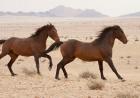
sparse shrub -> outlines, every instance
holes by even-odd
[[[64,36],[64,39],[67,39],[68,37],[69,36]]]
[[[88,37],[85,37],[86,40],[88,40]]]
[[[139,98],[139,95],[135,94],[132,92],[121,92],[117,94],[115,98]]]
[[[91,98],[91,96],[88,96],[88,98]]]
[[[25,61],[22,59],[18,59],[18,61]]]
[[[127,64],[130,64],[130,61],[128,59]]]
[[[17,62],[17,64],[20,64],[20,62]]]
[[[35,98],[39,98],[41,97],[35,96]]]
[[[139,40],[136,36],[135,41],[139,41]]]
[[[92,90],[102,90],[103,89],[105,85],[101,80],[97,80],[89,79],[89,80],[87,84],[89,89]]]
[[[97,75],[88,71],[82,73],[81,72],[80,77],[86,79],[88,78],[97,79]]]
[[[127,58],[131,58],[131,56],[127,56]]]
[[[138,69],[138,66],[133,67],[136,69]]]
[[[23,68],[22,72],[26,75],[31,76],[35,75],[37,73],[35,71],[31,71],[26,68]]]
[[[91,40],[94,38],[91,36],[88,38]]]

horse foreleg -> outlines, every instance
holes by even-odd
[[[52,59],[51,56],[44,53],[44,54],[41,55],[41,57],[44,57],[49,59],[49,64],[50,62],[49,69],[50,70],[51,70],[53,65],[52,63]]]
[[[12,76],[13,76],[17,75],[13,72],[12,68],[12,65],[15,61],[17,59],[18,55],[12,54],[10,54],[11,59],[7,65],[10,72]]]
[[[116,75],[118,78],[119,79],[123,80],[123,79],[119,74],[116,69],[111,59],[112,58],[109,58],[105,60],[108,64],[112,70]]]
[[[37,72],[40,76],[39,64],[39,57],[38,56],[34,56],[35,61],[37,70]]]
[[[101,77],[101,79],[106,80],[105,76],[104,78],[103,69],[103,61],[98,61],[99,68]]]

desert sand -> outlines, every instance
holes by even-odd
[[[36,70],[34,59],[33,57],[24,57],[20,56],[13,65],[13,69],[17,76],[13,77],[11,76],[9,71],[6,65],[10,59],[8,55],[0,60],[0,98],[132,98],[133,94],[134,96],[133,98],[139,98],[140,96],[140,36],[140,18],[106,18],[102,19],[102,18],[97,19],[93,18],[57,18],[35,17],[30,17],[20,16],[18,17],[14,16],[0,16],[0,39],[7,39],[11,37],[18,37],[22,38],[25,37],[29,37],[33,33],[34,33],[37,28],[46,24],[51,23],[55,25],[61,40],[65,41],[69,39],[76,39],[82,41],[88,42],[93,41],[102,29],[107,26],[116,25],[120,25],[123,29],[129,41],[126,45],[115,39],[115,44],[113,48],[113,60],[116,68],[126,81],[124,82],[118,80],[116,76],[105,62],[104,65],[104,73],[107,79],[106,81],[101,80],[97,62],[84,62],[78,59],[70,63],[65,67],[68,72],[69,76],[68,80],[64,78],[62,71],[60,71],[60,76],[61,80],[59,81],[54,79],[57,64],[62,58],[61,54],[59,49],[48,54],[52,55],[53,64],[53,68],[50,72],[48,69],[48,59],[42,58],[40,60],[40,66],[41,76],[37,75]],[[84,79],[78,76],[82,73],[87,71],[91,72],[97,75],[97,79],[94,79],[100,81],[104,83],[104,87],[100,90],[92,90],[88,88],[87,84],[91,79]],[[47,42],[47,47],[54,42],[49,38]],[[128,95],[130,97],[116,97],[120,94],[124,95]]]

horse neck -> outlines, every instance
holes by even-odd
[[[40,35],[35,37],[35,39],[39,42],[46,44],[46,41],[48,37],[48,33],[47,33],[44,31],[42,31]]]
[[[105,36],[102,40],[101,42],[100,40],[100,44],[109,46],[109,47],[113,48],[115,39],[115,37],[114,37],[112,32],[109,33],[108,31],[108,35]]]
[[[112,32],[110,32],[109,35],[106,35],[103,41],[103,44],[105,44],[109,46],[111,46],[111,48],[113,48],[115,39],[115,37],[114,37]]]

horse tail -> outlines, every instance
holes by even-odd
[[[48,53],[59,48],[61,45],[62,44],[64,43],[60,41],[61,42],[54,42],[47,50],[46,49],[44,53]]]
[[[0,44],[2,44],[7,40],[0,40]]]

